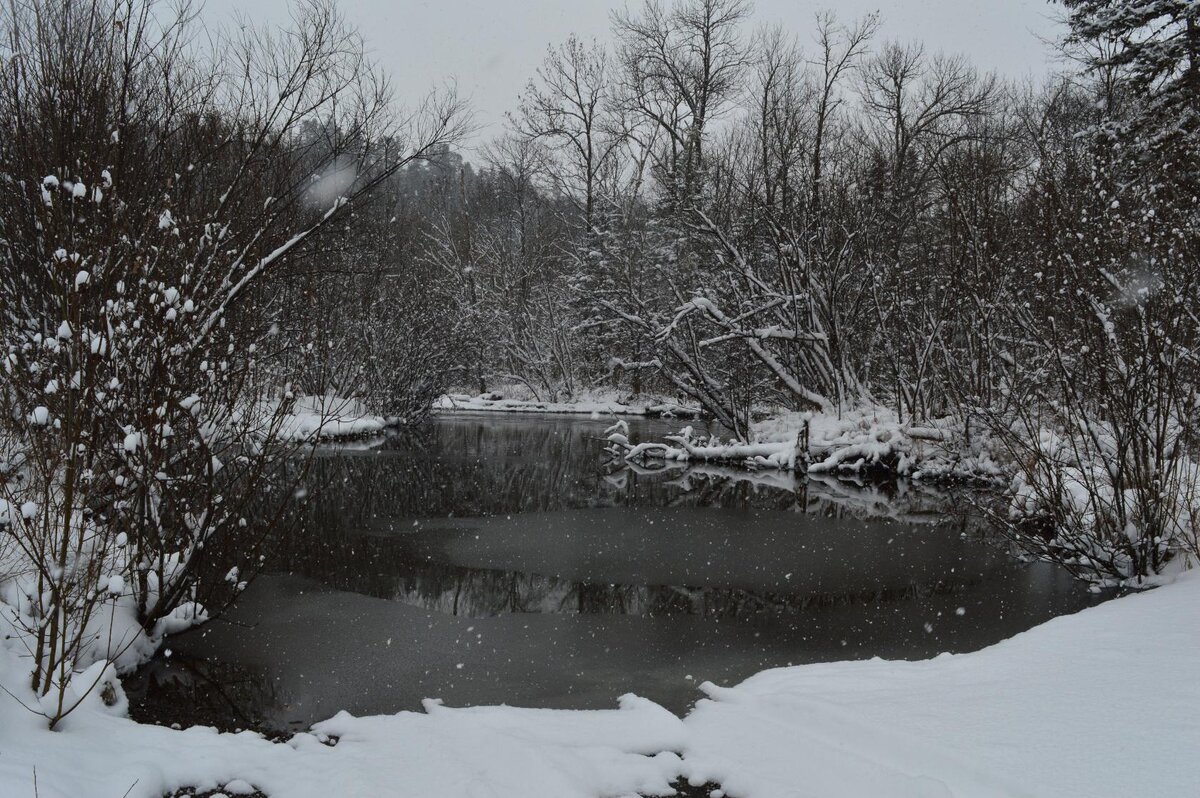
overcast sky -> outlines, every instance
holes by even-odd
[[[432,86],[452,79],[470,100],[484,139],[500,131],[507,112],[551,45],[572,34],[609,41],[609,11],[626,6],[623,0],[341,0],[347,17],[363,32],[373,55],[394,77],[402,101],[422,96]],[[922,40],[929,49],[966,54],[976,66],[1012,77],[1039,76],[1053,66],[1053,52],[1041,41],[1059,35],[1056,14],[1062,9],[1045,0],[755,0],[754,24],[780,24],[808,43],[815,12],[831,8],[845,21],[875,10],[881,14],[881,39]],[[230,18],[235,8],[264,23],[287,20],[288,0],[207,0],[205,14],[213,21]]]

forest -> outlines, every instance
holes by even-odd
[[[711,430],[634,445],[617,425],[608,440],[620,458],[690,458],[837,475],[991,482],[1007,499],[996,519],[1028,555],[1054,560],[1097,587],[1154,584],[1200,557],[1200,381],[1200,10],[1183,0],[1065,0],[1047,8],[1066,17],[1060,72],[1017,83],[977,69],[968,57],[889,39],[885,20],[820,14],[803,31],[756,27],[748,0],[645,0],[613,14],[608,38],[554,43],[508,115],[504,133],[477,146],[469,99],[446,87],[407,109],[332,0],[300,0],[287,27],[212,24],[194,6],[139,0],[17,0],[0,8],[0,581],[5,633],[26,647],[32,707],[51,728],[182,629],[208,622],[236,599],[263,565],[302,492],[315,429],[296,420],[350,401],[391,425],[419,426],[444,394],[572,403],[601,395],[695,409]]]

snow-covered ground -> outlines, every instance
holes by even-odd
[[[9,697],[0,696],[0,794],[8,798],[82,798],[116,796],[155,798],[176,787],[222,788],[231,795],[254,786],[274,798],[383,795],[556,798],[669,794],[669,783],[681,774],[695,783],[716,782],[733,798],[901,796],[926,798],[1008,796],[1196,796],[1200,789],[1200,682],[1194,675],[1200,648],[1200,573],[1190,572],[1164,587],[1057,619],[984,651],[917,662],[866,661],[809,665],[764,672],[733,688],[704,687],[707,697],[683,721],[647,700],[626,696],[615,710],[582,712],[494,707],[450,710],[428,701],[425,712],[360,718],[340,715],[285,743],[272,743],[253,733],[221,734],[200,727],[181,731],[137,724],[121,716],[123,700],[104,708],[97,695],[53,733]],[[25,696],[18,642],[0,641],[0,684],[18,698]]]
[[[273,743],[253,733],[223,734],[200,727],[180,731],[136,723],[95,710],[75,713],[60,732],[48,732],[10,701],[0,704],[0,796],[14,798],[157,798],[176,788],[223,789],[229,796],[258,789],[273,798],[370,798],[393,795],[426,798],[483,798],[491,795],[518,798],[577,798],[666,793],[681,764],[675,753],[684,743],[684,727],[678,718],[653,703],[630,696],[615,710],[582,712],[504,708],[444,709],[428,702],[426,712],[359,718],[341,714],[284,743]]]
[[[677,416],[690,417],[698,415],[698,408],[679,405],[663,397],[646,397],[641,402],[630,402],[614,393],[592,392],[569,401],[555,402],[490,393],[477,395],[460,394],[456,393],[443,395],[434,402],[434,409],[441,411],[584,414],[598,417],[617,416]]]
[[[729,795],[744,798],[795,796],[904,796],[910,798],[1047,796],[1200,796],[1200,685],[1195,666],[1200,650],[1200,573],[1189,572],[1168,587],[1121,599],[1049,622],[983,651],[918,662],[863,661],[811,665],[763,672],[731,690],[705,686],[708,695],[686,720],[685,770],[693,781],[721,781]]]

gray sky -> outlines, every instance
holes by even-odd
[[[551,45],[562,41],[571,33],[608,42],[609,11],[627,5],[621,0],[342,0],[343,11],[365,36],[374,57],[392,74],[402,101],[420,97],[433,86],[452,79],[471,101],[483,139],[500,132],[507,112]],[[877,10],[882,20],[880,40],[922,40],[930,50],[965,54],[977,67],[1011,77],[1040,76],[1053,66],[1053,52],[1040,40],[1057,36],[1060,30],[1054,19],[1060,8],[1044,0],[755,0],[755,24],[780,24],[807,45],[815,12],[832,8],[846,22]],[[206,15],[212,21],[228,17],[236,9],[259,21],[286,21],[287,0],[207,0]],[[641,5],[640,0],[630,0],[632,8]]]

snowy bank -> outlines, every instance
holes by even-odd
[[[311,441],[364,436],[378,434],[390,425],[389,420],[381,416],[370,413],[362,402],[355,399],[332,396],[304,396],[296,399],[290,412],[283,417],[276,434],[277,438],[287,441]]]
[[[685,772],[692,782],[717,781],[736,798],[781,798],[785,796],[904,796],[911,798],[1046,796],[1179,796],[1200,796],[1200,682],[1194,675],[1200,647],[1200,573],[1189,572],[1172,585],[1059,618],[983,651],[918,662],[869,661],[822,664],[766,671],[731,689],[704,684],[707,695],[686,720]]]
[[[488,393],[475,396],[464,394],[445,394],[438,398],[433,404],[434,410],[445,411],[581,414],[597,416],[656,416],[669,417],[678,416],[691,417],[699,415],[699,408],[683,406],[658,397],[653,397],[644,402],[633,403],[597,394],[562,402],[552,402],[533,399],[506,398],[496,393]]]
[[[670,794],[669,781],[679,773],[679,757],[669,751],[682,748],[684,729],[679,719],[651,702],[627,695],[616,710],[576,712],[495,707],[450,710],[426,701],[427,712],[356,718],[343,713],[284,743],[273,743],[254,733],[224,734],[200,726],[181,731],[131,721],[96,710],[74,714],[60,733],[46,731],[36,718],[18,713],[12,702],[0,706],[0,794],[8,798],[157,798],[178,788],[221,789],[232,796],[257,789],[274,798],[315,798],[407,795],[434,798],[509,796],[525,798],[594,798],[598,796]]]

